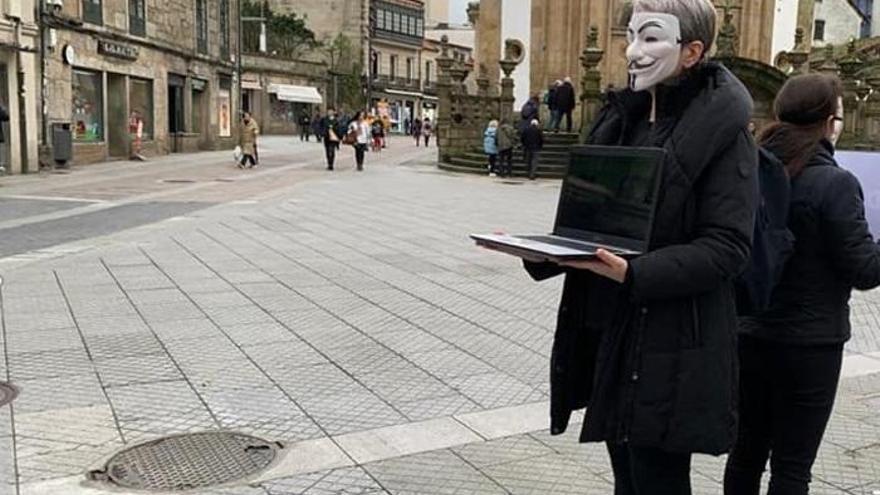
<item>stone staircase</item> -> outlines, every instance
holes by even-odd
[[[569,147],[578,144],[579,135],[572,133],[558,133],[546,132],[545,137],[545,146],[539,157],[537,173],[538,177],[560,179],[564,177],[568,166]],[[488,174],[488,159],[481,148],[476,148],[469,152],[451,157],[447,162],[440,162],[439,169],[453,172],[479,174]],[[513,174],[517,177],[526,177],[528,174],[521,148],[514,151],[514,159]]]

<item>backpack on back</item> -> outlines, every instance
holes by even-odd
[[[751,316],[761,314],[769,308],[773,291],[780,281],[786,264],[794,249],[794,236],[788,228],[788,219],[791,197],[791,185],[782,162],[767,150],[760,148],[759,153],[759,202],[756,214],[752,249],[750,261],[746,271],[735,281],[737,310],[739,316]]]

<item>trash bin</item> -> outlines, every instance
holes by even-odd
[[[66,166],[73,157],[71,127],[71,123],[53,123],[52,129],[53,159],[58,166]]]

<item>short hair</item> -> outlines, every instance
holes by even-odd
[[[704,46],[704,57],[708,56],[714,44],[716,34],[717,12],[710,0],[634,0],[633,7],[633,13],[653,12],[671,14],[679,19],[681,30],[682,42],[687,43],[700,40]]]

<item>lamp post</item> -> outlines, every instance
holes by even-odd
[[[372,114],[373,84],[373,80],[375,76],[373,73],[373,66],[374,56],[372,44],[373,36],[375,35],[376,17],[376,10],[370,1],[368,16],[368,27],[367,31],[368,51],[367,64],[368,62],[367,73],[367,108],[369,113]]]

